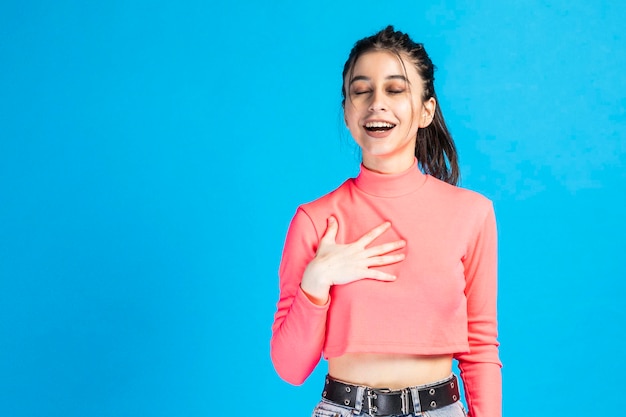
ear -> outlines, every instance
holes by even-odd
[[[422,113],[419,117],[419,125],[418,123],[419,128],[424,128],[429,126],[432,121],[434,117],[437,104],[435,98],[431,97],[423,103]]]

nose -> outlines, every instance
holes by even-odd
[[[371,112],[383,111],[387,110],[387,106],[384,99],[384,94],[380,92],[376,91],[372,93],[372,95],[370,105],[368,110]]]

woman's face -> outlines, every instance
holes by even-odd
[[[422,103],[423,82],[415,67],[408,59],[402,58],[404,66],[396,54],[384,51],[372,51],[361,55],[357,60],[352,71],[344,81],[346,96],[344,111],[345,122],[355,140],[362,150],[363,164],[369,169],[384,173],[397,173],[406,170],[413,164],[417,129],[428,126],[432,120],[437,105],[433,97]]]

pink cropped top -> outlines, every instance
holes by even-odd
[[[422,173],[415,164],[402,174],[387,175],[375,173],[363,167],[357,177],[346,181],[336,190],[315,201],[299,207],[290,225],[280,267],[280,296],[273,326],[271,354],[275,369],[282,378],[293,384],[300,384],[308,377],[323,355],[326,359],[356,352],[428,355],[451,354],[458,360],[471,417],[499,417],[501,413],[501,364],[498,351],[496,311],[497,283],[497,250],[495,217],[491,202],[477,193],[453,186]],[[381,268],[397,276],[393,283],[366,279],[331,288],[329,303],[322,306],[314,305],[299,287],[305,268],[315,255],[318,243],[326,230],[327,218],[333,214],[339,225],[337,243],[351,243],[382,222],[391,221],[391,227],[371,245],[406,239],[405,260]]]

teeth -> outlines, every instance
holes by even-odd
[[[366,128],[391,128],[395,126],[396,125],[387,122],[383,122],[375,121],[373,122],[367,122],[365,125]]]

